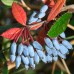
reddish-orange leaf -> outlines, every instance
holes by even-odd
[[[58,0],[56,4],[54,5],[49,14],[47,20],[48,22],[54,19],[60,12],[66,0]]]
[[[12,7],[12,13],[14,17],[17,21],[18,22],[23,25],[26,26],[26,22],[27,18],[26,17],[26,13],[23,8],[19,5],[17,3],[13,2]]]
[[[19,28],[12,28],[8,30],[1,34],[1,36],[2,36],[8,39],[13,40],[14,38],[17,34],[17,33],[21,31],[21,29]]]
[[[42,2],[50,7],[53,7],[55,4],[54,0],[42,0]]]
[[[51,0],[48,5],[48,6],[52,8],[55,4],[54,0]]]
[[[30,27],[30,30],[36,30],[42,26],[44,22],[43,20],[43,22],[32,25],[28,26]]]

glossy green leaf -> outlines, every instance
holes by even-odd
[[[1,74],[8,74],[8,70],[7,63],[5,63],[3,69],[3,73]]]
[[[13,1],[16,1],[14,0],[1,0],[3,4],[7,5],[8,6],[12,6]]]
[[[66,30],[67,26],[68,23],[72,15],[72,13],[66,13],[62,15],[54,24],[48,32],[47,34],[48,36],[53,38],[56,37],[61,33]]]

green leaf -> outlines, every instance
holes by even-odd
[[[8,69],[6,61],[3,68],[3,73],[1,74],[8,74]]]
[[[72,13],[66,13],[62,15],[54,24],[48,32],[47,34],[48,36],[53,38],[56,37],[61,33],[66,30],[67,26],[67,25],[69,21],[72,16]]]
[[[8,6],[12,6],[13,1],[16,1],[14,0],[1,0],[3,4],[7,5]]]

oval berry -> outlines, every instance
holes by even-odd
[[[41,12],[38,14],[38,18],[40,18],[40,19],[44,17],[46,14]]]
[[[59,55],[58,54],[57,50],[54,48],[52,50],[52,54],[55,56]]]
[[[28,24],[33,24],[31,23],[37,22],[38,18],[33,17],[29,20]]]
[[[21,59],[25,65],[28,65],[29,64],[29,60],[28,57],[24,57],[22,54]]]
[[[14,55],[10,55],[10,61],[13,62],[15,61],[16,56]]]
[[[34,64],[34,59],[30,57],[29,58],[29,62],[31,66],[31,68]]]
[[[17,44],[14,42],[11,44],[11,54],[15,55],[16,53]]]
[[[23,51],[23,44],[21,44],[23,43],[19,44],[18,48],[18,52],[17,50],[19,56],[20,55],[21,55]]]
[[[16,58],[16,68],[17,70],[20,65],[21,63],[21,58],[22,57],[18,56]]]
[[[42,6],[42,8],[40,10],[40,12],[46,12],[48,10],[48,6],[46,5]]]
[[[46,44],[49,48],[53,48],[53,46],[52,42],[49,38],[45,38],[44,40]]]
[[[37,50],[37,52],[42,61],[45,63],[47,62],[46,59],[46,57],[43,51],[39,50]]]
[[[66,59],[66,56],[60,52],[58,50],[58,54],[61,58]]]
[[[58,60],[58,56],[54,56],[53,59],[53,61],[57,61]]]
[[[60,44],[60,51],[62,54],[66,54],[70,52],[68,50],[64,45]]]
[[[40,59],[37,53],[35,51],[34,60],[36,64],[38,64],[40,60]]]
[[[57,39],[53,39],[52,41],[55,48],[58,50],[60,49],[60,46]]]
[[[43,20],[39,19],[38,18],[37,22],[41,22]]]
[[[52,55],[52,49],[51,49],[47,46],[45,46],[45,48],[48,54],[51,55]]]
[[[46,56],[47,62],[52,62],[52,56],[48,55]]]
[[[34,57],[34,49],[32,45],[29,45],[28,48],[29,53],[30,57]]]
[[[29,56],[29,54],[28,47],[24,45],[23,48],[23,52],[24,56]]]
[[[66,38],[65,33],[64,32],[60,34],[61,39],[62,38]]]
[[[41,50],[42,50],[42,48],[41,44],[36,41],[34,41],[33,44],[34,48]]]
[[[68,48],[69,49],[73,49],[72,45],[66,40],[64,40],[63,39],[62,44]]]

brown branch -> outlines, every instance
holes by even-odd
[[[74,45],[74,40],[73,40],[69,42],[72,43],[70,44]]]
[[[52,74],[54,74],[55,69],[56,65],[56,62],[53,63]]]
[[[74,13],[74,3],[73,5],[69,5],[62,8],[61,12],[69,10],[70,12]]]
[[[73,26],[69,24],[68,23],[67,27],[73,30],[74,30],[74,26]]]
[[[65,61],[63,61],[65,60],[61,58],[61,60],[68,74],[71,74]]]
[[[32,9],[27,5],[26,4],[23,0],[20,1],[22,2],[19,2],[19,4],[26,8],[26,9],[30,11]]]

